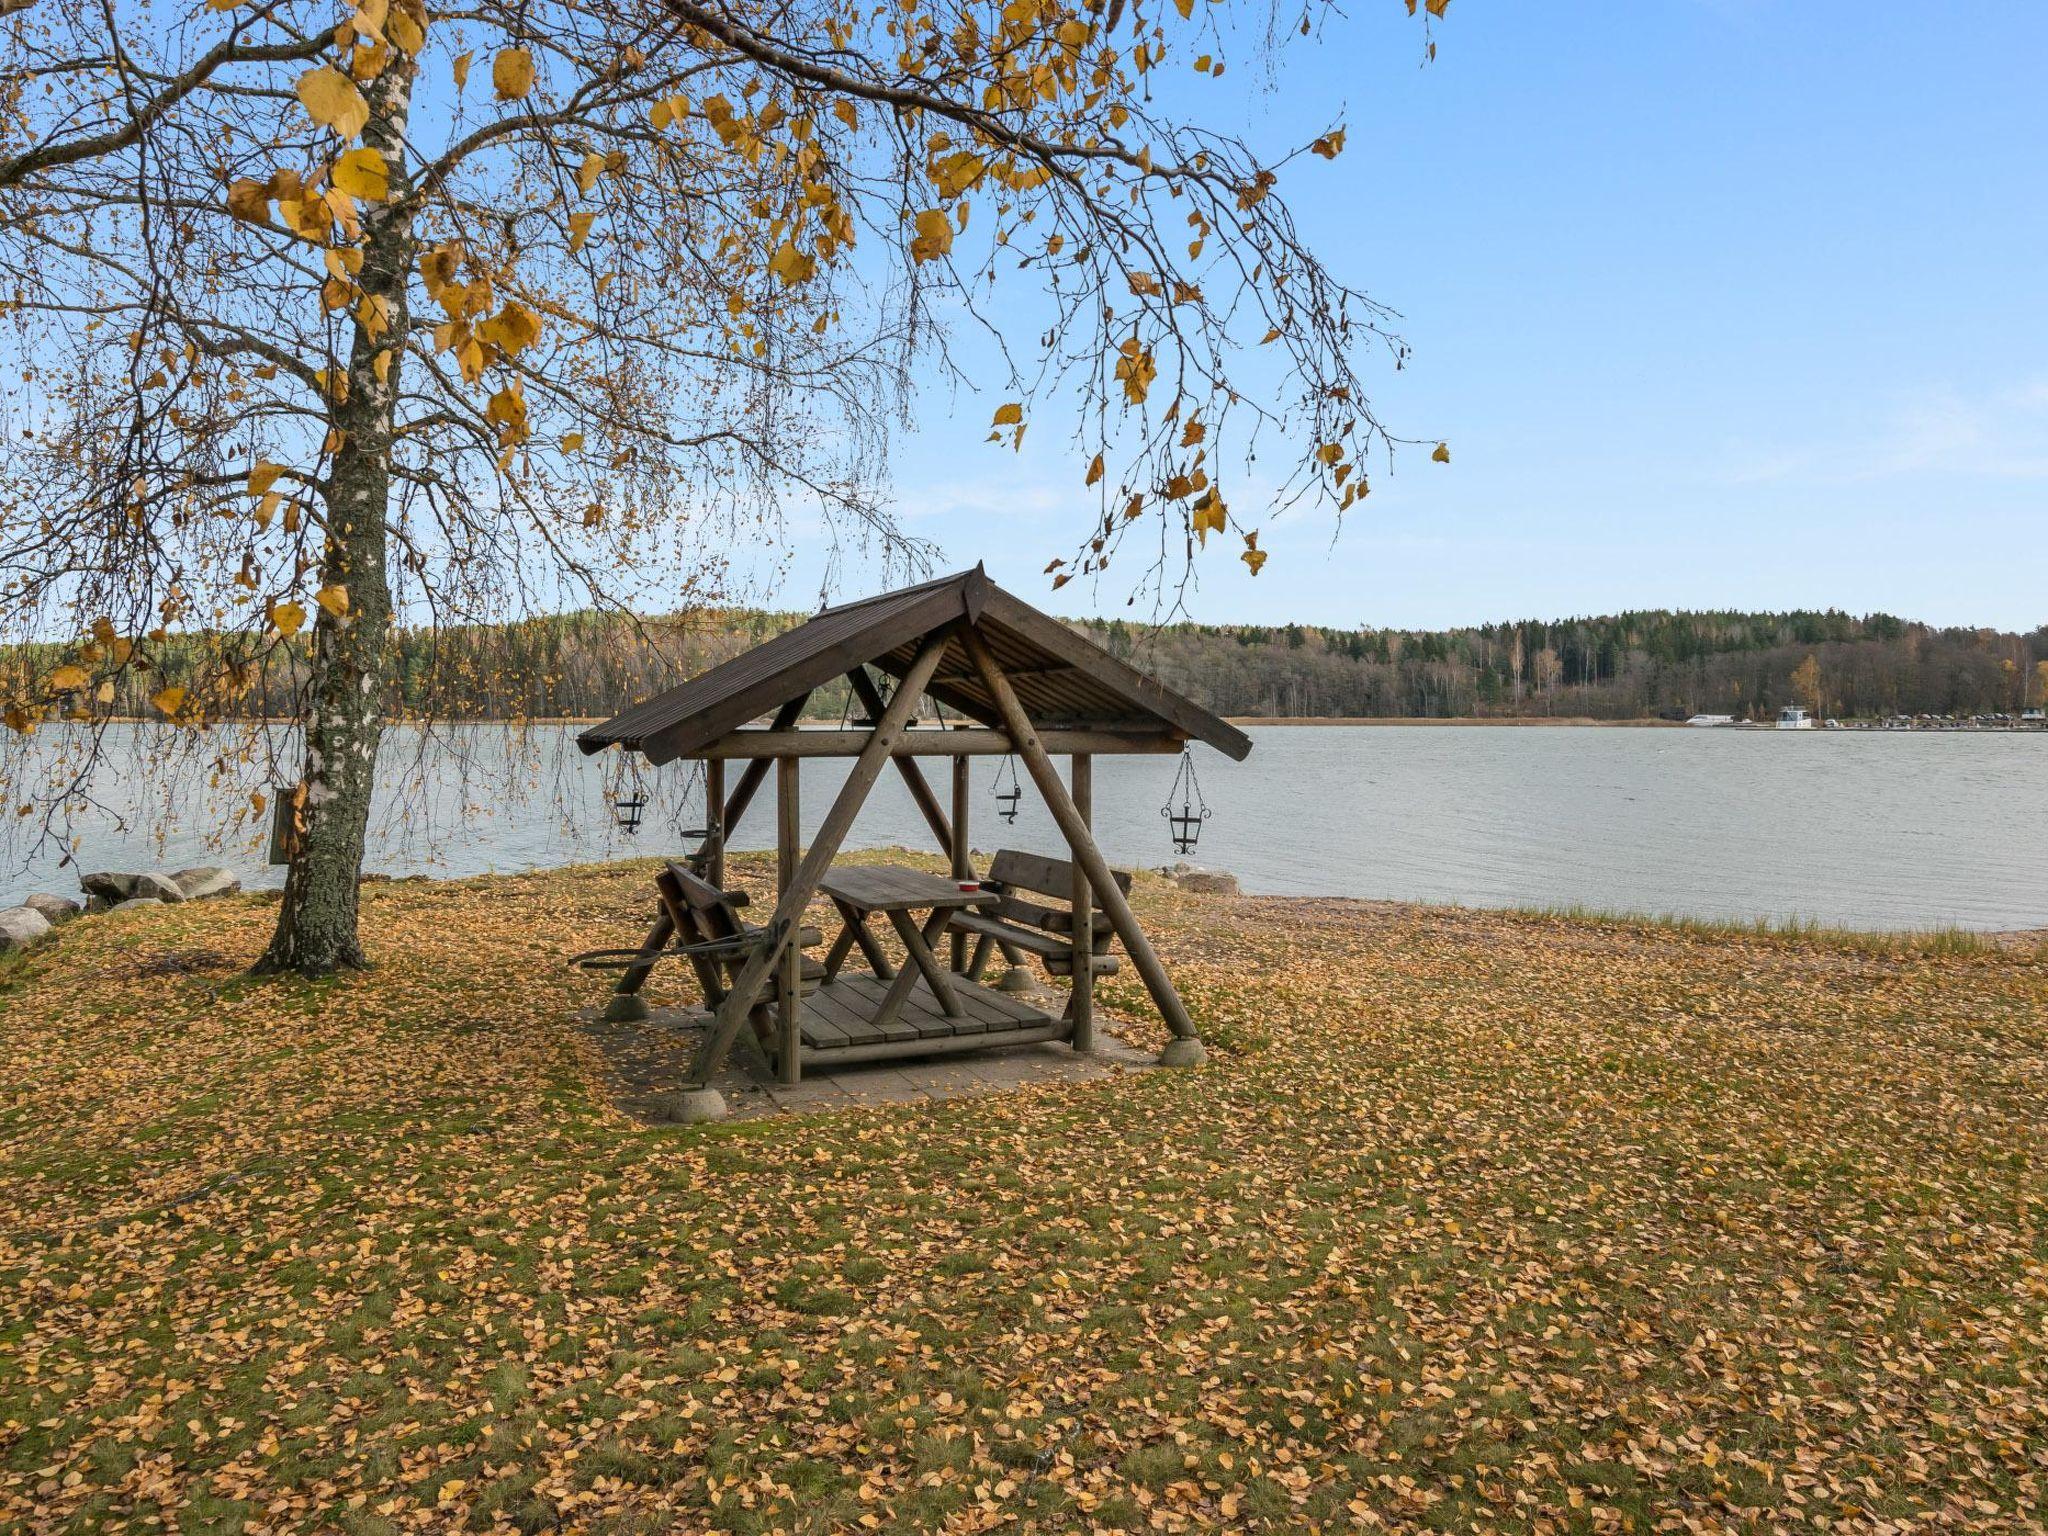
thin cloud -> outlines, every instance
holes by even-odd
[[[1929,475],[2018,480],[2048,479],[2048,379],[2040,379],[1974,396],[1950,387],[1929,390],[1899,403],[1867,435],[1852,439],[1794,445],[1737,446],[1727,478],[1740,485],[1798,481],[1829,484],[1853,484]]]

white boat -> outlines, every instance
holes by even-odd
[[[1776,730],[1802,730],[1814,728],[1814,723],[1806,710],[1797,705],[1787,705],[1779,712],[1776,723]]]
[[[1734,716],[1725,714],[1696,714],[1685,722],[1688,726],[1706,728],[1731,726],[1735,723]]]

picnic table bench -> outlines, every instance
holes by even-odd
[[[1071,976],[1074,969],[1074,933],[1078,922],[1070,900],[1076,884],[1074,866],[1069,862],[1005,848],[996,853],[982,887],[998,896],[989,910],[961,910],[951,916],[951,929],[974,937],[974,949],[964,974],[978,982],[993,949],[1038,956],[1052,976]],[[1115,975],[1121,967],[1109,950],[1114,932],[1098,900],[1088,917],[1093,975]],[[1131,877],[1123,871],[1113,871],[1119,890],[1128,894]],[[1028,897],[1040,897],[1066,904],[1055,906]]]

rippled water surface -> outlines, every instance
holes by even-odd
[[[1200,781],[1213,812],[1195,859],[1235,873],[1250,891],[1505,905],[1568,905],[1721,918],[1794,917],[1872,928],[2048,926],[2048,735],[1383,726],[1254,729],[1255,751],[1240,765],[1198,748]],[[637,840],[615,832],[605,798],[616,764],[581,757],[570,727],[471,727],[431,743],[394,730],[383,761],[409,787],[381,794],[368,867],[391,874],[503,871],[679,848],[702,803],[689,774],[677,765],[649,777],[654,803]],[[80,819],[79,869],[230,863],[255,884],[275,883],[248,831],[221,840],[234,799],[193,770],[166,767],[144,728],[115,745],[113,771],[100,785],[107,810]],[[1112,861],[1153,866],[1174,859],[1160,810],[1176,767],[1173,758],[1100,759],[1096,769],[1096,824]],[[996,761],[974,762],[974,844],[1058,851],[1059,836],[1025,776],[1025,806],[1014,827],[996,822],[989,791]],[[862,811],[853,846],[929,845],[930,834],[893,773]],[[0,868],[0,899],[77,886],[54,850],[15,849]],[[815,828],[847,768],[843,761],[804,763],[803,823]],[[764,846],[772,837],[772,788],[766,788],[734,837],[736,847]],[[946,802],[946,762],[926,764]],[[16,760],[7,773],[26,778],[36,765]]]

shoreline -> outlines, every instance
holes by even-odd
[[[1607,728],[1684,728],[1686,722],[1647,717],[1608,719],[1580,716],[1464,716],[1452,717],[1330,716],[1228,716],[1228,723],[1242,727],[1284,726],[1289,727],[1494,727],[1555,728],[1578,727]]]

